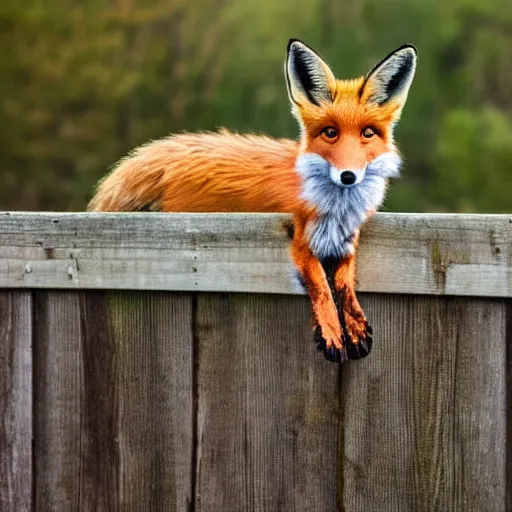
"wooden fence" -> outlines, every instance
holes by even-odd
[[[50,214],[0,214],[0,511],[182,511],[186,512],[297,511],[397,512],[402,511],[512,511],[512,300],[512,216],[401,215],[379,214],[363,229],[358,274],[361,301],[374,328],[374,346],[369,358],[340,365],[325,361],[312,342],[309,301],[292,286],[283,215]]]

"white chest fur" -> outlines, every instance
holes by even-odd
[[[323,259],[331,257],[340,258],[353,252],[354,248],[353,243],[354,234],[357,228],[350,232],[347,223],[333,215],[324,215],[315,220],[310,222],[306,227],[306,234],[310,248],[318,258]]]
[[[369,212],[378,208],[384,200],[387,186],[387,178],[398,176],[400,167],[400,157],[395,153],[389,152],[378,157],[367,165],[363,180],[357,185],[350,187],[345,187],[333,182],[330,176],[331,166],[326,160],[316,154],[304,154],[299,157],[296,164],[296,168],[303,180],[302,198],[314,207],[318,216],[306,226],[306,235],[311,249],[318,258],[323,259],[330,257],[340,258],[354,251],[353,238],[356,232],[367,217]]]

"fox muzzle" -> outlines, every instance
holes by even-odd
[[[340,176],[340,180],[343,185],[347,186],[355,184],[356,180],[357,179],[355,174],[351,171],[343,171]]]
[[[330,169],[330,177],[333,182],[338,185],[342,187],[351,187],[356,185],[360,183],[364,178],[365,173],[365,169],[351,170],[346,169],[340,170],[335,167],[331,166]]]

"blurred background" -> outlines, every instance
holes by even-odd
[[[512,0],[23,0],[1,0],[0,11],[0,210],[84,211],[96,183],[120,157],[139,144],[175,131],[214,129],[221,126],[240,132],[263,132],[282,137],[298,137],[298,128],[290,113],[282,69],[289,37],[302,38],[328,60],[338,78],[350,78],[364,74],[392,49],[408,41],[419,47],[419,68],[395,137],[406,161],[402,180],[393,182],[384,211],[500,213],[512,211]]]

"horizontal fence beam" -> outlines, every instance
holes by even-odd
[[[24,213],[0,212],[0,288],[110,289],[253,292],[296,294],[304,293],[293,279],[295,272],[289,257],[287,227],[292,217],[279,214],[54,213]],[[402,214],[379,213],[363,227],[358,258],[358,291],[369,292],[501,297],[512,297],[512,215]]]

